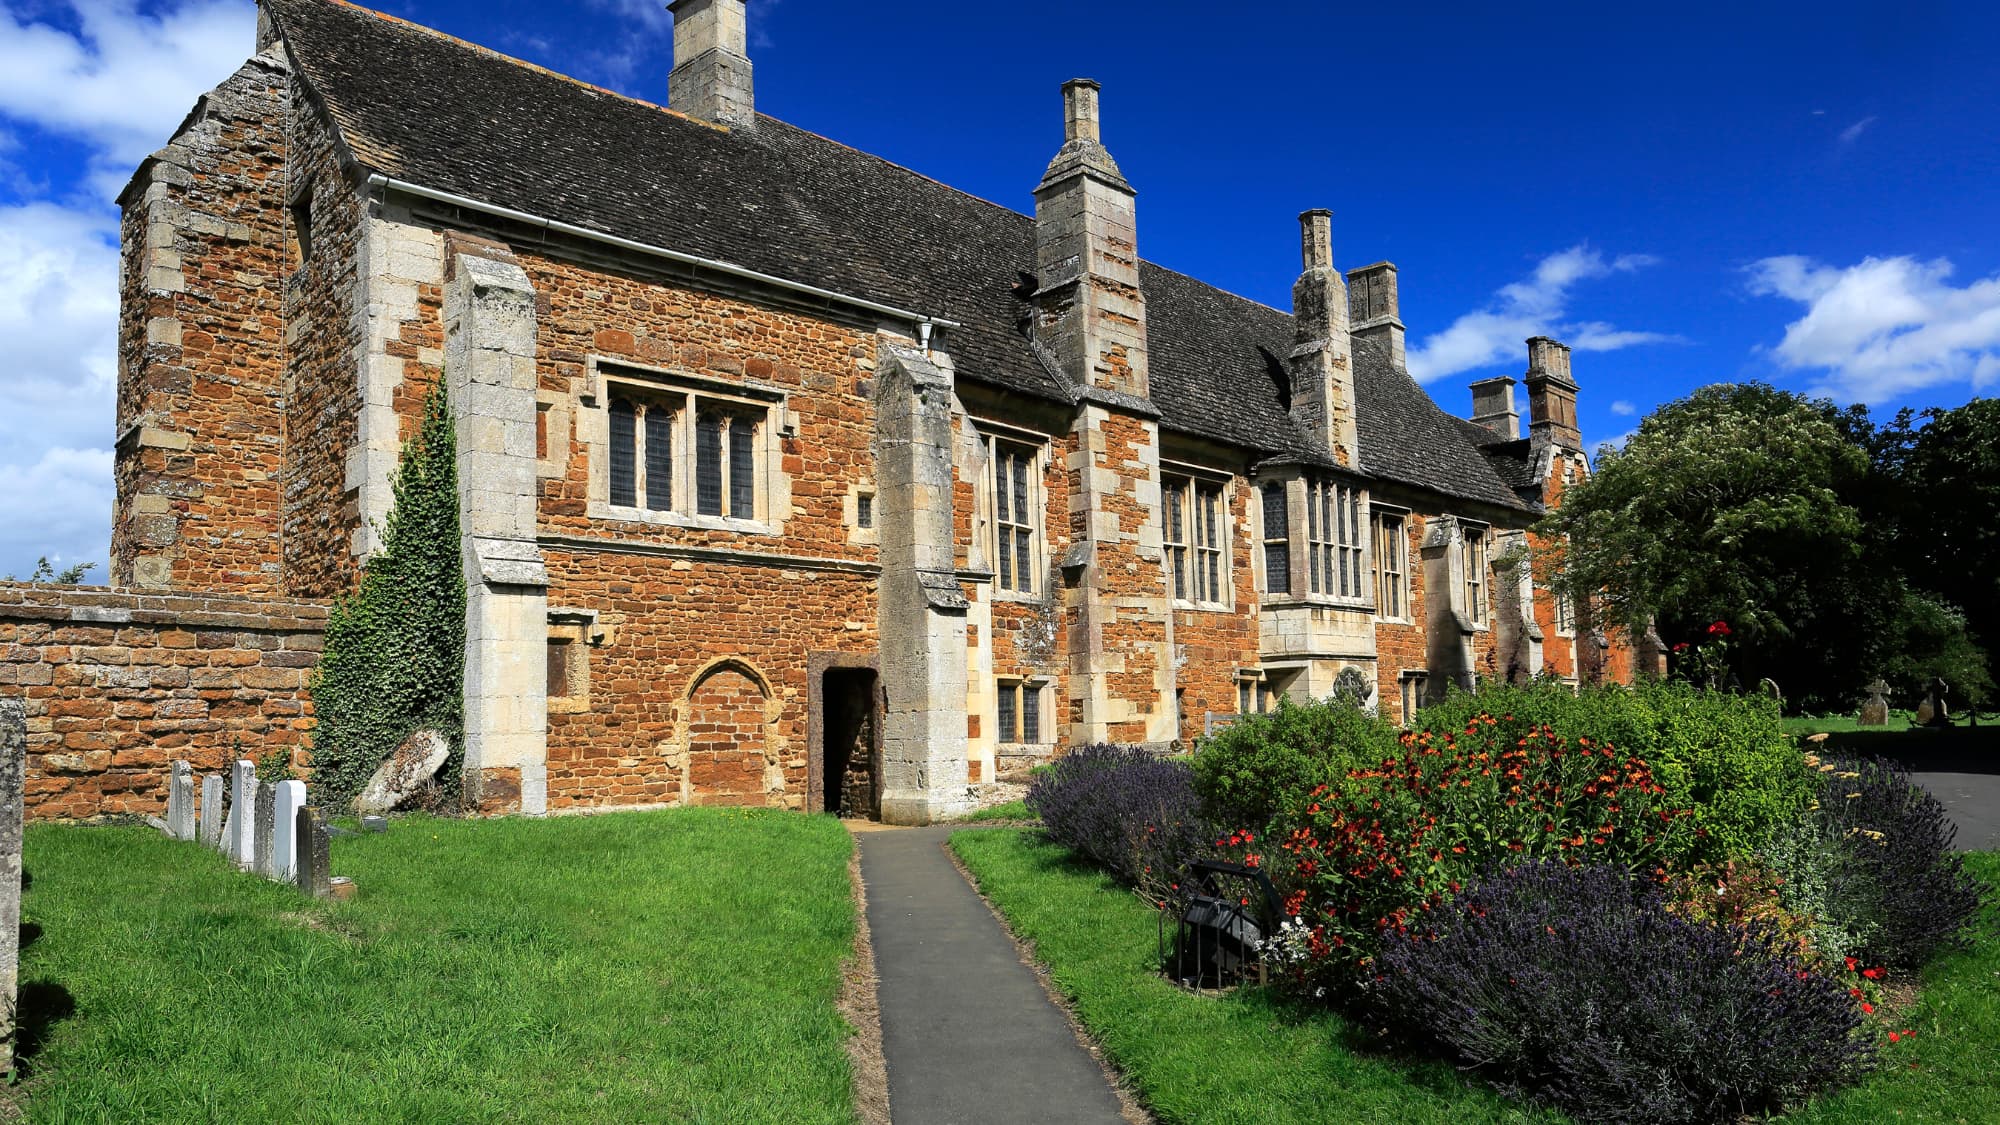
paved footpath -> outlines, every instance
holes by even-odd
[[[1097,1063],[1083,1048],[991,912],[949,860],[943,844],[956,827],[857,831],[876,969],[891,1111],[895,1125],[1097,1125],[1122,1125],[1121,1105]]]

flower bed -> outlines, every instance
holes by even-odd
[[[1954,852],[1944,810],[1894,766],[1814,759],[1796,749],[1769,703],[1674,684],[1583,691],[1543,684],[1458,695],[1420,714],[1418,728],[1386,742],[1381,724],[1337,703],[1286,709],[1199,747],[1190,773],[1150,775],[1137,759],[1089,756],[1059,788],[1081,795],[1048,820],[1052,835],[1165,901],[1161,867],[1207,854],[1267,870],[1295,919],[1265,949],[1281,987],[1306,1004],[1328,1003],[1379,1026],[1402,1027],[1409,1045],[1477,1070],[1502,1088],[1589,1120],[1689,1121],[1790,1107],[1863,1074],[1877,1050],[1907,1037],[1883,1002],[1890,969],[1908,975],[1967,940],[1987,892]],[[1129,796],[1165,787],[1177,794],[1172,803]]]

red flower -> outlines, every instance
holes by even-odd
[[[1847,970],[1851,972],[1856,970],[1858,966],[1857,960],[1851,956],[1845,958],[1845,966]]]
[[[1862,971],[1861,975],[1865,978],[1872,980],[1880,979],[1884,972],[1879,968],[1871,968]]]
[[[1691,646],[1686,642],[1680,642],[1672,646],[1673,653],[1685,653]]]
[[[1727,637],[1733,633],[1726,621],[1719,620],[1714,622],[1708,627],[1707,632],[1709,636]]]
[[[1888,1038],[1891,1043],[1896,1043],[1900,1041],[1901,1036],[1898,1032],[1892,1031],[1888,1033]]]
[[[1872,1014],[1875,1010],[1873,1004],[1864,1000],[1860,1005],[1861,1010],[1866,1014]]]

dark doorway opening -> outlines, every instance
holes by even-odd
[[[827,668],[820,682],[821,728],[819,776],[823,795],[823,810],[839,816],[873,819],[879,815],[879,693],[877,673],[871,668]]]

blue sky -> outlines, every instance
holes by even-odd
[[[1709,382],[1755,378],[1878,407],[1957,405],[2000,384],[2000,7],[1984,3],[1383,4],[1017,1],[1001,6],[751,0],[759,109],[1020,210],[1061,137],[1059,83],[1080,75],[1104,82],[1105,141],[1140,192],[1140,243],[1146,257],[1282,308],[1298,269],[1296,213],[1332,207],[1339,264],[1397,262],[1414,370],[1447,410],[1466,412],[1470,380],[1524,367],[1524,337],[1545,331],[1573,342],[1586,441],[1618,440],[1651,408]],[[0,504],[0,574],[27,571],[38,554],[103,563],[110,532],[117,191],[140,158],[164,141],[201,91],[227,75],[251,49],[253,9],[248,0],[0,0]],[[650,101],[665,102],[671,20],[654,1],[384,0],[384,10]]]

